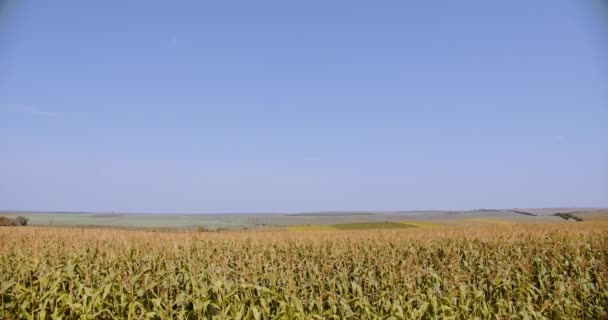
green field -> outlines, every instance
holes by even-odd
[[[395,229],[414,228],[417,226],[408,224],[395,222],[380,222],[378,223],[368,222],[366,223],[356,223],[338,224],[332,225],[335,229],[340,230],[357,230],[378,229]]]

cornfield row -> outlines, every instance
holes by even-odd
[[[160,233],[135,231],[0,227],[0,319],[474,319],[600,319],[608,317],[608,228],[580,223],[566,225],[520,226],[468,229],[423,229],[295,233],[281,232],[244,232],[208,234],[186,233]]]

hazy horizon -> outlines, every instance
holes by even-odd
[[[171,2],[121,3],[69,1],[61,2],[0,2],[0,208],[8,210],[164,213],[220,213],[350,211],[471,210],[482,208],[608,207],[608,8],[592,3],[559,0],[492,2],[478,1],[427,3],[333,1],[229,3]]]
[[[15,209],[0,209],[0,213],[26,213],[39,214],[54,213],[77,214],[81,213],[85,214],[132,215],[169,215],[173,214],[178,215],[250,215],[271,214],[282,215],[305,214],[310,213],[314,214],[329,213],[369,213],[373,214],[388,213],[399,213],[428,212],[469,212],[489,210],[498,210],[502,211],[517,210],[532,210],[555,209],[565,209],[565,213],[574,210],[580,210],[587,211],[608,209],[608,207],[546,207],[524,208],[520,207],[498,208],[480,208],[440,209],[436,208],[424,209],[400,210],[329,210],[307,211],[277,211],[273,212],[255,211],[227,212],[198,212],[194,211],[188,212],[148,212],[126,211],[110,211],[62,210],[37,210]]]

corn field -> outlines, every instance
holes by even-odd
[[[582,223],[554,225],[520,225],[495,227],[361,231],[285,232],[164,233],[142,231],[16,227],[0,227],[0,319],[604,319],[608,318],[608,226]]]

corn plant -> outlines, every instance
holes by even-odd
[[[321,232],[271,232],[171,233],[135,231],[17,227],[0,227],[0,319],[600,319],[608,317],[608,229],[605,225],[580,223],[553,225],[518,225],[497,227],[337,231]]]

